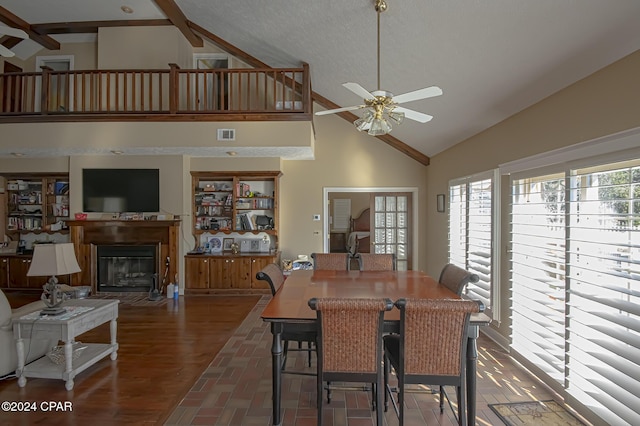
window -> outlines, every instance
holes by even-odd
[[[466,178],[458,179],[449,183],[449,261],[478,275],[480,279],[478,283],[469,283],[465,289],[465,294],[472,299],[481,300],[485,306],[485,312],[495,320],[499,320],[499,304],[497,286],[493,271],[496,270],[494,250],[494,241],[496,237],[493,225],[495,212],[493,207],[496,192],[494,171]]]
[[[511,214],[512,348],[523,363],[551,379],[555,386],[609,424],[640,424],[640,280],[640,159],[630,161],[571,167],[566,171],[550,174],[513,177]]]

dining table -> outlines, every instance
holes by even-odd
[[[394,301],[403,298],[434,299],[457,299],[462,298],[423,271],[369,271],[347,270],[336,271],[327,270],[295,270],[290,273],[283,284],[266,306],[262,313],[261,318],[270,324],[273,339],[271,348],[272,356],[272,425],[278,426],[282,424],[281,402],[282,386],[282,370],[283,344],[281,336],[285,327],[308,331],[316,330],[316,313],[308,305],[309,299],[326,297],[335,298],[388,298]],[[479,327],[490,323],[490,318],[483,313],[472,314],[467,332],[468,341],[466,359],[467,416],[469,425],[475,424],[475,406],[477,347],[476,340],[479,334]],[[400,311],[395,307],[384,314],[384,333],[398,333],[400,328]]]

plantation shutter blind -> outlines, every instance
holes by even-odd
[[[521,356],[534,364],[555,381],[562,386],[564,381],[565,327],[565,208],[564,204],[565,192],[565,182],[564,173],[531,178],[512,180],[511,214],[511,232],[512,346]]]
[[[568,343],[570,350],[568,360],[568,391],[588,405],[601,417],[611,424],[640,424],[640,160],[576,170],[571,176],[567,264],[568,286]]]
[[[481,279],[476,283],[470,283],[466,285],[464,293],[469,298],[482,301],[485,306],[485,313],[494,316],[492,298],[492,261],[493,239],[492,227],[493,215],[493,179],[480,176],[452,182],[449,187],[449,262],[464,268],[475,274]]]
[[[531,177],[512,177],[511,219],[512,348],[516,357],[542,377],[565,389],[567,394],[609,424],[640,424],[640,160],[571,169],[567,172]]]

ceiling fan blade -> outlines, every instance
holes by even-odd
[[[23,39],[25,39],[29,38],[28,34],[24,31],[23,30],[10,27],[0,27],[0,34],[3,34],[8,36],[15,37]]]
[[[429,122],[433,117],[433,116],[398,106],[393,109],[394,112],[400,112],[404,113],[406,118],[423,123]]]
[[[443,94],[442,90],[436,86],[432,86],[430,87],[421,89],[403,94],[399,95],[393,97],[393,102],[397,104],[418,100],[432,97],[439,96]]]
[[[357,83],[346,82],[348,83],[343,83],[343,86],[354,93],[366,100],[372,100],[376,98],[372,95],[372,94]]]
[[[5,57],[12,57],[16,54],[15,53],[0,44],[0,56]]]
[[[315,115],[325,115],[330,114],[347,111],[350,111],[366,107],[366,105],[360,105],[356,106],[353,106],[334,109],[321,111],[316,112]]]

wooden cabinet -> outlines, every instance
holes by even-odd
[[[43,276],[26,276],[31,265],[32,258],[28,255],[10,255],[8,256],[0,256],[0,288],[7,289],[36,290],[42,290],[42,286],[48,281],[49,277]],[[70,275],[62,275],[57,277],[59,284],[70,284]]]
[[[5,175],[6,203],[4,207],[5,227],[6,234],[18,241],[20,235],[26,233],[38,233],[42,232],[51,233],[66,231],[65,221],[69,215],[69,183],[67,174],[53,175]]]
[[[190,293],[225,293],[264,293],[270,289],[266,283],[255,280],[255,274],[265,266],[270,263],[278,262],[278,254],[260,255],[236,255],[231,254],[218,256],[208,255],[189,255],[185,257],[185,292]]]
[[[278,221],[278,182],[281,172],[272,172],[192,172],[192,195],[193,232],[196,237],[205,232],[213,234],[224,233],[252,234],[265,233],[277,237]]]
[[[255,257],[251,259],[251,288],[255,289],[270,290],[269,284],[263,280],[258,280],[255,275],[260,271],[266,266],[271,263],[279,263],[278,259],[270,256],[268,257]]]

